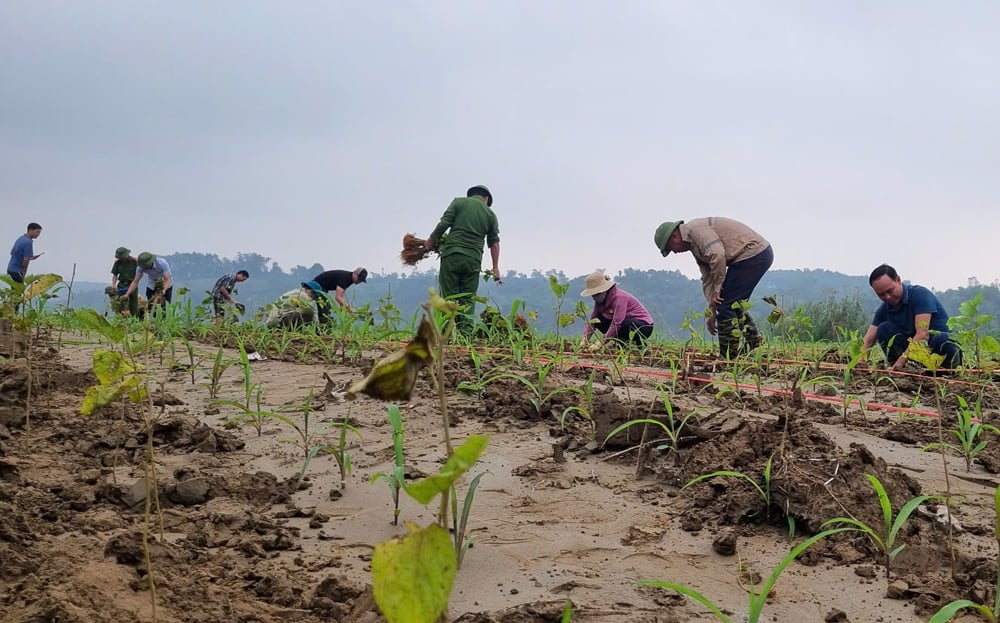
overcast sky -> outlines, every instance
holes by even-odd
[[[692,277],[698,274],[691,254],[661,258],[651,239],[659,222],[716,215],[741,219],[767,237],[775,249],[775,269],[823,268],[859,276],[888,261],[908,280],[941,289],[1000,278],[1000,36],[1000,4],[994,0],[946,2],[481,1],[163,2],[5,2],[0,5],[0,242],[10,245],[31,220],[43,225],[31,271],[69,274],[76,262],[78,279],[105,281],[117,246],[156,252],[261,253],[288,269],[296,265],[399,271],[400,239],[407,231],[426,237],[451,199],[475,183],[491,187],[501,228],[502,270],[560,269],[574,277],[600,268],[678,269]]]

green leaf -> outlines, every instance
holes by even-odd
[[[110,341],[115,342],[119,342],[124,338],[125,330],[123,326],[111,324],[106,318],[93,309],[78,309],[74,311],[74,319],[85,328],[98,333]]]
[[[1000,343],[997,339],[989,335],[987,335],[982,337],[981,344],[981,349],[986,352],[995,353],[1000,352]]]
[[[406,487],[406,491],[413,499],[422,504],[427,504],[438,494],[446,492],[460,476],[473,467],[488,444],[490,437],[483,435],[471,435],[460,447],[456,448],[453,454],[441,468],[438,472]]]
[[[419,530],[413,523],[407,523],[410,534],[401,539],[395,539],[376,545],[371,560],[374,599],[388,623],[435,623],[446,609],[457,568],[455,551],[449,534],[446,530],[435,524]]]
[[[723,623],[731,623],[731,621],[714,602],[695,590],[683,585],[658,581],[643,581],[638,583],[640,585],[672,590],[687,596],[709,609],[716,618]]]
[[[987,618],[988,621],[997,621],[988,607],[968,600],[957,600],[949,603],[944,606],[929,619],[928,623],[949,623],[959,611],[968,608],[974,609]]]
[[[558,318],[558,323],[561,328],[567,327],[573,324],[575,320],[576,316],[575,314],[561,314]]]

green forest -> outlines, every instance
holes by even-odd
[[[772,295],[787,315],[797,313],[812,323],[811,337],[815,339],[838,339],[837,327],[864,329],[879,302],[867,284],[867,276],[853,276],[822,269],[770,270],[756,289],[752,312],[760,320],[765,319],[772,308],[761,299]],[[246,269],[252,278],[239,285],[237,297],[250,310],[261,308],[300,283],[327,269],[340,268],[350,270],[355,266],[298,266],[285,270],[268,257],[255,253],[240,253],[234,258],[223,258],[213,254],[186,252],[163,256],[170,264],[176,288],[188,288],[186,296],[196,305],[203,301],[220,275]],[[482,284],[479,293],[487,303],[506,314],[517,300],[523,302],[523,312],[538,330],[553,331],[559,313],[572,313],[580,300],[589,308],[590,300],[579,297],[585,275],[571,276],[555,270],[534,270],[530,273],[508,271],[502,287],[491,282]],[[686,318],[693,318],[705,309],[700,284],[675,270],[646,270],[626,269],[613,276],[619,286],[637,296],[654,316],[657,334],[669,339],[687,335],[682,329]],[[436,287],[435,263],[428,261],[424,265],[428,270],[375,273],[370,268],[367,283],[351,286],[346,297],[356,308],[369,304],[374,308],[388,301],[399,308],[404,319],[412,317],[426,297],[429,288]],[[937,293],[950,314],[956,314],[960,304],[981,292],[984,297],[978,312],[1000,318],[1000,287],[974,284]],[[74,286],[73,305],[103,310],[106,306],[103,283],[81,283]],[[558,284],[570,284],[561,302],[551,287],[552,276]],[[571,333],[583,325],[578,322],[563,333]],[[995,320],[991,328],[995,332],[998,326]]]

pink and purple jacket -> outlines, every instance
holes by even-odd
[[[605,319],[610,320],[610,326],[605,334],[605,338],[613,338],[618,337],[618,332],[621,325],[626,319],[634,319],[646,324],[653,325],[653,319],[647,310],[634,296],[615,285],[609,289],[603,302],[595,304],[591,319]],[[589,338],[594,331],[594,324],[588,323],[584,330],[584,337]]]

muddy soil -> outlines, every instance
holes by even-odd
[[[34,345],[30,364],[21,339],[0,368],[0,623],[179,622],[380,621],[369,590],[372,546],[406,531],[393,523],[390,491],[370,477],[391,467],[392,443],[384,404],[366,398],[350,403],[324,393],[328,386],[360,380],[372,364],[342,366],[268,359],[251,363],[266,408],[301,421],[304,404],[311,404],[314,427],[348,419],[362,434],[348,439],[353,468],[342,488],[339,466],[325,454],[313,459],[300,481],[303,457],[292,432],[276,421],[264,421],[260,431],[230,422],[239,410],[211,403],[207,368],[190,371],[169,361],[151,362],[161,404],[145,417],[132,405],[114,405],[87,417],[78,414],[85,391],[97,382],[90,369],[95,344]],[[941,453],[921,451],[938,434],[936,421],[851,411],[848,418],[827,402],[745,391],[722,393],[700,382],[678,382],[668,410],[659,391],[664,369],[617,374],[566,369],[553,371],[541,395],[512,377],[496,381],[478,393],[455,391],[475,374],[466,357],[455,354],[445,362],[454,440],[480,432],[491,436],[469,527],[473,540],[455,584],[447,619],[466,623],[559,621],[568,598],[576,621],[707,621],[703,607],[672,592],[638,586],[643,579],[683,583],[709,596],[738,621],[746,610],[747,594],[794,546],[833,517],[850,517],[879,527],[882,512],[866,475],[878,476],[896,509],[916,495],[938,495],[946,489]],[[996,566],[992,503],[1000,445],[993,441],[967,473],[963,459],[949,455],[951,492],[959,497],[950,534],[940,505],[930,500],[899,532],[907,546],[892,563],[889,580],[873,543],[854,531],[821,542],[783,573],[764,612],[772,621],[920,621],[950,599],[964,597],[990,603]],[[427,376],[420,377],[412,400],[400,405],[405,421],[408,478],[434,472],[444,458],[438,401]],[[244,401],[243,373],[234,365],[221,377],[219,399]],[[680,423],[675,444],[661,427],[634,425],[605,440],[622,423],[641,418]],[[436,512],[403,497],[401,519],[425,526]],[[912,390],[881,389],[882,402],[912,404]],[[720,476],[684,486],[699,475],[725,470],[749,477]],[[748,480],[762,484],[768,462],[771,476],[766,498]],[[155,472],[147,469],[148,448],[153,447]],[[591,420],[569,407],[588,407]]]

